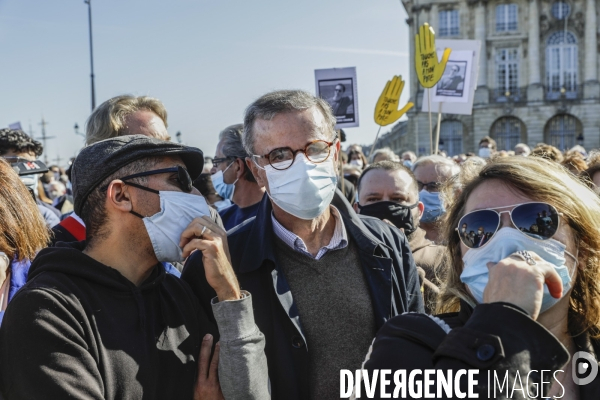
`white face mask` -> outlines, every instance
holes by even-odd
[[[491,154],[491,149],[489,148],[480,148],[479,151],[479,157],[485,158],[489,158]]]
[[[41,174],[29,174],[31,175],[26,175],[20,176],[21,181],[28,187],[26,188],[33,190],[34,193],[37,199],[38,196],[38,183],[39,179],[41,176]]]
[[[576,260],[576,257],[568,252],[564,244],[554,239],[538,240],[531,238],[513,228],[506,227],[500,229],[484,247],[477,249],[468,249],[463,258],[464,268],[459,279],[468,286],[471,293],[478,303],[483,303],[483,293],[489,279],[489,270],[486,266],[487,262],[497,263],[501,260],[520,250],[525,250],[534,252],[540,257],[554,266],[555,270],[561,278],[563,286],[563,297],[571,287],[572,274],[570,274],[566,263],[565,254]],[[544,312],[557,303],[560,299],[552,297],[546,284],[544,290],[542,304],[540,312]]]
[[[361,168],[363,167],[363,161],[359,159],[355,159],[350,161],[350,164],[353,165],[357,166]]]
[[[337,175],[333,160],[333,154],[325,161],[315,164],[306,159],[305,154],[299,153],[290,168],[283,170],[278,170],[269,165],[264,167],[269,185],[268,194],[275,204],[288,213],[301,219],[310,220],[320,216],[330,204],[335,192],[337,183]]]
[[[182,192],[172,191],[159,191],[161,211],[149,217],[143,217],[143,221],[151,241],[157,260],[163,262],[180,262],[184,260],[182,256],[182,250],[179,246],[181,235],[194,218],[201,217],[205,215],[210,216],[209,206],[204,198],[200,196]]]

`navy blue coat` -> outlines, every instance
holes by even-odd
[[[266,353],[273,400],[303,400],[309,398],[308,365],[308,354],[299,316],[291,292],[275,256],[274,235],[271,218],[272,207],[269,198],[265,194],[256,217],[248,220],[228,232],[228,241],[232,264],[242,288],[252,293],[255,319],[257,325],[266,338]],[[357,215],[338,190],[333,203],[340,212],[349,237],[355,241],[374,307],[373,311],[377,330],[392,317],[407,311],[424,312],[419,280],[415,264],[406,239],[402,232],[375,218]],[[201,252],[196,252],[188,259],[181,278],[190,285],[208,314],[212,316],[210,301],[216,294],[206,281]]]

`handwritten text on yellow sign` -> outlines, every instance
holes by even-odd
[[[376,123],[382,126],[388,125],[396,121],[411,108],[415,105],[411,102],[408,102],[402,109],[398,110],[399,100],[405,84],[401,76],[394,76],[391,81],[388,81],[376,104],[374,117]]]
[[[435,44],[435,33],[428,23],[424,23],[419,29],[419,33],[415,37],[415,65],[418,78],[422,86],[426,88],[432,88],[441,79],[452,49],[445,49],[441,61],[438,61]]]

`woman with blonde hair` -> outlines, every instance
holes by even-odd
[[[482,398],[510,398],[515,394],[494,384],[494,375],[502,382],[506,376],[509,386],[528,398],[600,399],[600,379],[593,380],[600,353],[600,200],[596,194],[557,163],[533,157],[495,159],[466,181],[448,209],[445,228],[450,265],[438,302],[438,315],[406,314],[391,319],[378,333],[364,367],[371,372],[375,369],[433,370],[443,375],[461,370],[478,370],[478,384],[472,389]],[[479,242],[465,241],[458,233],[466,223],[468,229],[482,226],[487,241]],[[582,356],[585,351],[590,374],[581,377],[572,363]],[[451,398],[434,378],[432,392],[441,391]],[[463,391],[467,390],[467,378],[456,379]]]
[[[0,226],[2,231],[0,235],[0,325],[7,306],[16,293],[26,282],[31,261],[39,250],[47,246],[49,239],[49,231],[32,196],[17,174],[7,162],[0,158]]]

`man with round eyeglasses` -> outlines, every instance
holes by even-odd
[[[255,320],[265,339],[272,399],[326,399],[339,397],[339,370],[359,368],[375,332],[390,317],[406,311],[423,312],[423,305],[416,268],[405,237],[400,231],[375,218],[358,216],[336,187],[338,179],[336,165],[341,146],[334,133],[335,117],[325,101],[303,91],[292,90],[266,93],[247,108],[244,121],[244,145],[250,157],[246,161],[258,184],[267,190],[256,216],[228,232],[228,241],[233,267],[242,286],[253,293]],[[182,277],[200,298],[202,303],[208,304],[211,290],[204,276],[204,267],[201,255],[193,254],[186,264]]]

